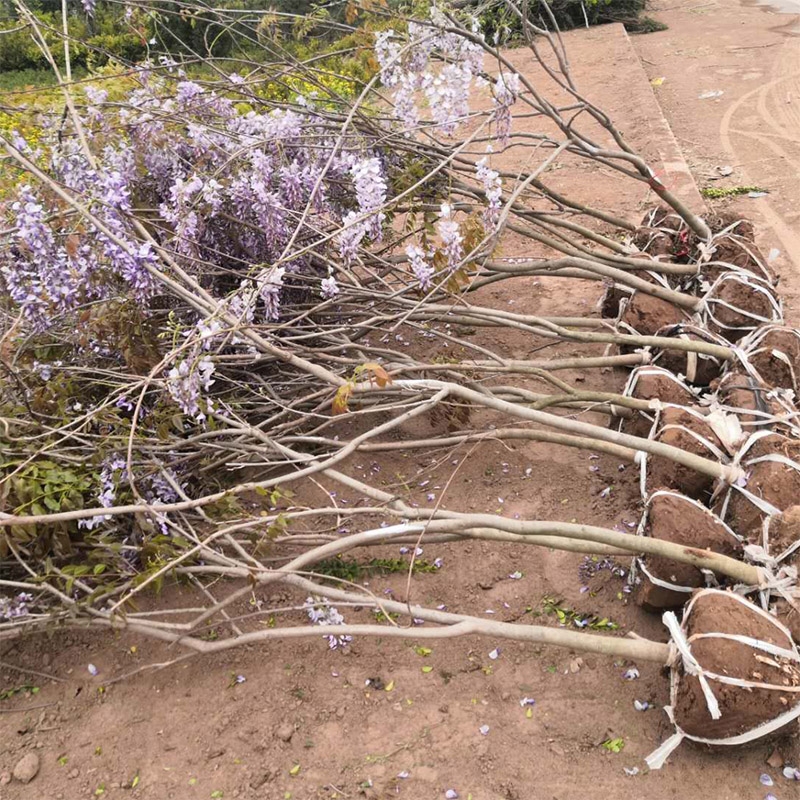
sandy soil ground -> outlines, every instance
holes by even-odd
[[[403,797],[416,800],[443,798],[449,789],[474,800],[558,800],[708,798],[715,800],[746,800],[767,795],[758,777],[767,771],[777,783],[772,792],[782,800],[796,792],[766,760],[777,746],[782,760],[797,764],[800,754],[795,738],[717,753],[685,744],[662,771],[647,773],[643,760],[671,731],[663,711],[669,684],[658,665],[623,663],[552,648],[469,639],[424,644],[431,651],[388,640],[355,641],[346,652],[330,651],[323,639],[242,648],[113,681],[143,666],[175,660],[179,652],[125,635],[114,638],[72,633],[7,647],[0,654],[0,687],[37,686],[0,702],[0,773],[31,751],[40,757],[40,773],[30,785],[0,785],[2,800],[72,800],[76,798],[261,798],[268,800]],[[478,450],[355,459],[346,467],[358,476],[369,472],[386,486],[404,486],[410,500],[435,503],[454,474],[442,502],[449,507],[544,519],[580,520],[602,525],[631,525],[639,516],[637,475],[614,459],[532,443],[512,446],[490,443]],[[619,628],[605,635],[639,634],[666,640],[660,621],[625,601],[622,578],[604,569],[585,586],[579,574],[583,556],[511,546],[423,544],[425,559],[443,558],[443,567],[431,574],[368,576],[369,589],[499,619],[559,625],[554,607],[613,621]],[[663,129],[650,87],[621,28],[572,33],[568,38],[575,75],[582,90],[615,118],[629,139],[691,191],[676,150],[653,133]],[[485,291],[484,302],[536,313],[595,313],[601,287],[551,278]],[[550,177],[556,185],[636,221],[650,202],[645,184],[621,187],[594,165],[568,164]],[[698,132],[675,125],[694,167],[736,160],[717,141],[716,121],[705,120]],[[674,91],[687,126],[713,110],[723,122],[722,104],[680,101],[680,92],[696,95],[720,84],[704,71],[703,87],[684,87],[677,72],[658,91]],[[303,599],[283,591],[262,592],[230,610],[231,615],[300,604]],[[758,43],[761,29],[748,27],[733,12],[726,32],[732,47]],[[499,344],[507,354],[529,355],[542,342],[510,335]],[[588,374],[585,385],[619,389],[625,374]],[[770,184],[770,208],[790,199],[789,181]],[[171,587],[158,602],[192,604],[188,590]],[[668,30],[647,46],[672,53],[677,34]],[[525,255],[527,246],[509,237],[503,255]],[[349,621],[367,621],[364,610],[342,609]],[[620,752],[611,752],[601,744],[617,737],[625,741]],[[697,152],[689,148],[691,136],[706,137]],[[789,274],[783,291],[797,290],[797,281]],[[623,678],[632,665],[640,671],[637,680]],[[745,211],[768,204],[742,200]],[[636,711],[634,701],[647,701],[653,708]],[[373,555],[399,557],[395,547]],[[569,352],[598,352],[589,347],[570,347]],[[528,56],[517,53],[520,69]]]

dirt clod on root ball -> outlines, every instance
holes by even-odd
[[[774,276],[767,266],[767,262],[763,255],[753,242],[741,236],[733,234],[726,234],[714,240],[713,245],[715,249],[711,257],[711,261],[702,267],[702,274],[705,279],[712,281],[716,280],[719,276],[733,267],[751,272],[770,282],[774,282]]]
[[[800,671],[796,662],[771,654],[765,661],[763,652],[751,645],[717,637],[691,639],[699,634],[724,633],[748,637],[791,650],[794,646],[793,641],[774,624],[759,614],[755,609],[722,592],[705,592],[695,599],[684,623],[692,653],[702,668],[711,673],[752,682],[784,686],[800,686]],[[712,719],[698,677],[683,673],[682,668],[674,708],[676,724],[689,735],[711,739],[724,739],[745,733],[780,716],[800,701],[799,693],[777,689],[745,688],[709,679],[710,686],[718,702],[721,713],[719,720]]]
[[[724,524],[706,509],[700,507],[688,498],[676,494],[656,493],[649,501],[645,535],[654,538],[702,550],[708,550],[732,557],[739,557],[742,545]],[[648,572],[657,579],[683,587],[698,588],[705,585],[705,578],[701,570],[694,566],[659,556],[648,555],[643,561]],[[673,590],[656,585],[644,575],[636,597],[637,603],[648,611],[655,611],[682,606],[689,597],[688,593]]]

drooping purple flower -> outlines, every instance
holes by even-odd
[[[497,77],[494,87],[495,119],[497,136],[503,146],[507,145],[510,137],[511,129],[511,116],[510,107],[516,102],[521,90],[520,76],[516,73],[503,72]]]
[[[406,255],[408,256],[411,269],[418,283],[421,290],[427,291],[431,288],[434,271],[433,267],[426,261],[424,251],[418,245],[408,245],[406,248]]]
[[[211,408],[210,401],[203,397],[202,393],[208,390],[215,381],[211,377],[216,369],[213,362],[204,355],[201,359],[193,361],[185,358],[168,372],[166,383],[169,394],[187,416],[190,416],[201,422],[205,420],[207,411]]]
[[[476,163],[476,176],[481,181],[488,204],[484,214],[484,219],[486,226],[490,228],[496,225],[502,204],[501,202],[502,194],[502,181],[498,172],[492,169],[488,165],[488,157],[485,156]]]
[[[322,280],[320,290],[321,296],[325,299],[333,299],[340,293],[340,289],[334,275],[330,272],[327,278]]]
[[[437,230],[442,241],[442,248],[447,260],[449,270],[454,271],[459,265],[464,255],[463,246],[463,237],[458,224],[453,217],[453,209],[448,203],[442,203],[439,214],[440,220],[437,226]]]
[[[256,278],[256,283],[258,295],[262,301],[264,306],[264,318],[268,321],[276,321],[279,319],[280,305],[280,295],[283,282],[283,278],[286,270],[282,267],[269,267],[262,271]]]

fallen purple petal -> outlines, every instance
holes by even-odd
[[[790,766],[783,767],[783,773],[784,777],[790,780],[800,781],[800,770]]]
[[[97,676],[99,672],[98,668],[93,664],[89,663],[87,668],[89,673],[93,676]]]
[[[535,699],[530,697],[525,696],[520,701],[520,706],[522,707],[531,706],[535,704]]]
[[[770,775],[765,773],[761,774],[759,779],[761,784],[765,786],[773,786],[774,782]]]
[[[448,789],[445,793],[445,798],[448,800],[457,800],[459,797],[458,793],[453,789]]]
[[[398,773],[397,778],[401,779],[405,779],[409,778],[410,774],[407,770],[405,770]]]
[[[508,575],[509,578],[513,580],[519,580],[523,577],[523,573],[520,571],[516,571]]]
[[[491,660],[495,660],[499,657],[500,653],[500,649],[498,648],[494,648],[488,655]]]
[[[623,678],[626,680],[634,680],[639,678],[640,674],[637,668],[633,667],[626,670],[623,674]]]
[[[637,711],[646,711],[651,707],[649,702],[645,701],[634,700],[634,706]],[[762,776],[762,778],[766,776]]]
[[[490,730],[490,726],[486,725],[482,725],[479,729],[480,734],[484,736],[488,734]]]

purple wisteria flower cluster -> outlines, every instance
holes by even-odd
[[[303,287],[317,280],[315,296],[330,300],[341,292],[335,265],[357,261],[360,249],[382,240],[389,190],[388,159],[369,137],[357,133],[343,138],[331,134],[325,118],[309,106],[276,109],[267,104],[243,110],[232,99],[187,78],[176,63],[164,58],[157,68],[142,70],[140,84],[123,99],[110,103],[107,91],[91,86],[81,109],[81,125],[94,152],[84,152],[78,136],[41,145],[40,163],[48,162],[51,177],[88,211],[88,215],[65,214],[65,201],[44,187],[21,184],[10,207],[8,246],[0,251],[0,285],[35,334],[70,323],[82,308],[108,300],[133,302],[146,316],[155,312],[159,282],[176,267],[204,288],[241,326],[280,322],[287,284],[301,274]],[[202,422],[211,408],[206,396],[216,379],[211,339],[193,312],[183,312],[180,324],[193,337],[166,368],[163,383],[166,393],[188,416]],[[122,360],[120,353],[92,350],[94,356]],[[236,345],[242,341],[233,330],[225,344]],[[30,147],[17,135],[16,145],[30,155]],[[142,221],[141,208],[151,209],[147,226]]]
[[[381,68],[381,82],[391,90],[397,116],[409,128],[416,127],[420,121],[420,110],[416,100],[421,93],[427,101],[434,124],[446,134],[452,134],[469,113],[469,98],[472,87],[482,82],[484,51],[480,44],[450,30],[450,22],[438,6],[432,5],[430,12],[430,24],[409,22],[406,42],[392,29],[376,33],[375,53]],[[480,36],[480,24],[473,18],[473,33]]]
[[[4,596],[0,596],[0,620],[12,621],[29,615],[29,605],[33,600],[33,596],[28,593],[22,592],[12,597]]]

